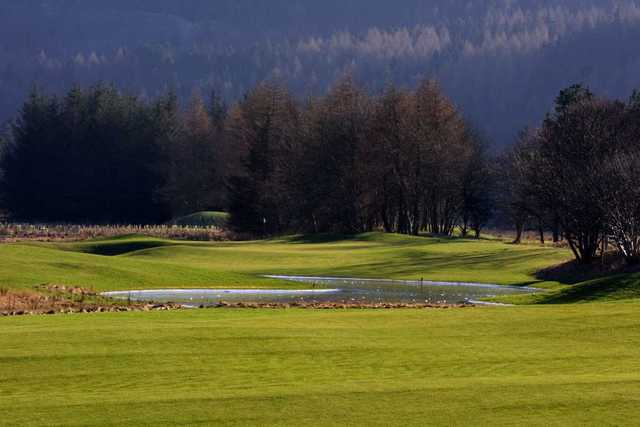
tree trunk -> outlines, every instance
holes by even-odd
[[[553,223],[553,231],[552,229],[553,235],[553,243],[559,243],[561,240],[560,224],[558,219],[559,218],[555,217]]]
[[[521,244],[522,240],[523,231],[524,227],[524,223],[519,221],[517,221],[515,225],[516,227],[516,237],[514,241],[512,242],[515,244]]]
[[[545,243],[545,237],[544,228],[542,220],[539,220],[538,226],[539,236],[540,238],[540,242],[543,246]]]

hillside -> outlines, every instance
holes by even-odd
[[[449,1],[424,2],[413,0],[396,3],[360,0],[319,2],[308,0],[263,2],[257,0],[189,1],[149,0],[104,2],[95,0],[24,1],[0,0],[0,122],[11,117],[33,83],[60,93],[74,84],[110,81],[129,91],[153,97],[173,87],[185,98],[197,89],[205,93],[215,89],[232,102],[257,82],[274,76],[284,80],[300,95],[324,92],[337,76],[351,70],[361,82],[376,91],[390,80],[402,85],[412,85],[423,77],[436,77],[468,116],[499,144],[507,144],[521,127],[540,119],[561,87],[580,81],[609,96],[626,96],[639,85],[640,53],[638,49],[640,8],[636,0],[567,0],[559,2],[520,0],[495,0],[487,2]]]

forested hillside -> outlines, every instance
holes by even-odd
[[[206,95],[214,89],[233,102],[262,80],[278,76],[299,96],[325,93],[332,82],[348,71],[375,92],[389,82],[412,87],[424,79],[435,77],[467,117],[501,146],[512,141],[520,127],[540,121],[560,89],[578,81],[607,96],[624,97],[640,84],[640,26],[640,2],[629,0],[574,0],[552,1],[514,0],[471,1],[369,0],[220,0],[214,1],[124,0],[0,0],[0,122],[12,117],[34,83],[49,91],[63,93],[76,83],[85,85],[103,80],[142,97],[154,98],[173,88],[184,99],[197,90]]]

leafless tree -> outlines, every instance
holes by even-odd
[[[579,261],[590,264],[595,257],[607,228],[607,208],[602,199],[602,188],[608,177],[602,162],[617,151],[624,104],[596,98],[590,92],[576,85],[562,92],[558,99],[556,112],[546,119],[541,131],[540,146],[540,167],[535,179],[536,193],[548,211],[557,213],[565,236],[571,249]]]

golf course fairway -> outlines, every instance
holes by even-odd
[[[98,314],[0,319],[2,334],[0,388],[0,423],[27,425],[184,424],[266,425],[457,425],[504,425],[523,424],[554,425],[622,425],[640,416],[640,303],[600,303],[570,306],[388,311],[210,310],[152,313]]]
[[[15,244],[0,245],[0,285],[10,289],[29,289],[41,283],[62,283],[102,290],[203,286],[248,287],[282,287],[282,282],[261,278],[259,274],[309,274],[442,280],[469,280],[510,285],[533,284],[550,290],[554,304],[449,309],[393,310],[212,309],[125,313],[100,313],[45,316],[0,317],[0,425],[161,425],[165,424],[278,425],[610,425],[633,424],[640,416],[640,306],[636,276],[570,285],[536,279],[536,270],[571,259],[564,249],[508,245],[498,241],[447,240],[370,234],[348,238],[308,242],[300,238],[238,243],[184,243],[136,237],[79,243]],[[572,304],[558,303],[570,293],[577,300]],[[625,283],[625,291],[616,293],[615,283]]]

